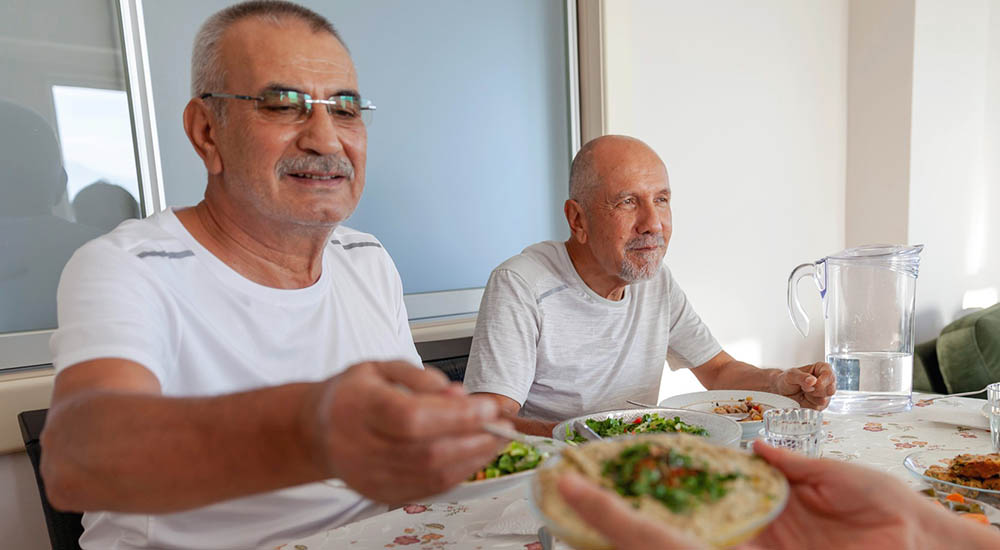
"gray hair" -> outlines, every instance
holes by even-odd
[[[590,196],[593,190],[598,187],[600,181],[594,161],[594,148],[599,140],[595,139],[583,145],[574,158],[570,169],[569,186],[569,198],[583,205]]]
[[[227,30],[234,24],[246,18],[255,17],[279,25],[291,18],[308,23],[314,32],[326,32],[332,35],[346,48],[343,40],[328,19],[307,8],[291,2],[280,0],[252,0],[230,6],[210,16],[201,27],[195,38],[191,63],[191,97],[198,97],[203,94],[223,91],[225,83],[225,71],[220,59],[221,40]],[[218,115],[222,114],[220,102],[215,108]]]

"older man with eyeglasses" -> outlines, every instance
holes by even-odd
[[[235,5],[211,16],[197,35],[192,62],[192,98],[184,112],[184,128],[209,175],[204,200],[192,208],[167,210],[140,221],[129,221],[80,249],[66,266],[59,288],[59,327],[51,342],[57,375],[43,446],[42,471],[51,503],[58,508],[85,511],[82,548],[263,548],[357,519],[378,509],[374,502],[397,503],[438,492],[463,480],[494,457],[502,442],[480,429],[499,415],[492,399],[469,397],[438,373],[423,370],[410,335],[399,276],[389,256],[374,237],[339,225],[356,208],[365,184],[366,116],[375,107],[361,97],[351,56],[329,21],[311,11],[287,2],[263,1]]]

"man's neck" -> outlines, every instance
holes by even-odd
[[[597,294],[611,301],[618,301],[623,299],[625,288],[629,285],[619,277],[608,275],[599,265],[589,248],[570,238],[565,244],[569,256],[572,264],[577,273],[586,285]]]
[[[280,227],[269,227],[265,224],[252,224],[227,214],[226,209],[218,207],[207,201],[203,201],[194,207],[176,211],[176,216],[192,236],[203,246],[227,265],[248,279],[264,286],[285,289],[305,288],[316,282],[322,273],[322,255],[333,228],[318,228],[313,231],[292,230]]]

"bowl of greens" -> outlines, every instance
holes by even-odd
[[[642,409],[627,409],[606,411],[572,418],[557,425],[553,431],[553,438],[570,443],[582,443],[587,440],[574,429],[576,421],[581,421],[603,438],[609,438],[650,433],[686,433],[703,437],[708,441],[718,445],[734,447],[739,445],[743,431],[740,425],[730,418],[706,412],[666,408],[646,408]]]
[[[535,469],[551,456],[558,455],[561,449],[566,446],[564,442],[537,436],[526,436],[531,444],[510,441],[491,463],[485,465],[468,480],[444,493],[422,500],[426,502],[454,502],[484,497],[513,487],[525,482],[534,474]]]

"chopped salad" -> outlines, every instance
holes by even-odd
[[[628,434],[635,434],[653,432],[680,432],[703,436],[708,436],[709,432],[705,428],[691,425],[684,422],[677,416],[670,418],[661,417],[658,413],[647,413],[633,419],[609,418],[602,420],[587,419],[585,423],[601,437],[611,437]],[[566,442],[581,443],[588,441],[569,426],[566,426]]]
[[[698,464],[688,455],[646,443],[626,447],[617,458],[604,462],[603,476],[611,481],[615,490],[624,497],[639,497],[645,495],[654,498],[675,513],[685,513],[702,503],[716,501],[727,494],[727,483],[744,476],[738,472],[724,473],[710,472],[706,464]]]
[[[489,464],[474,474],[468,481],[477,481],[499,477],[533,469],[546,459],[548,454],[539,451],[533,446],[515,441],[511,441],[497,457]]]

